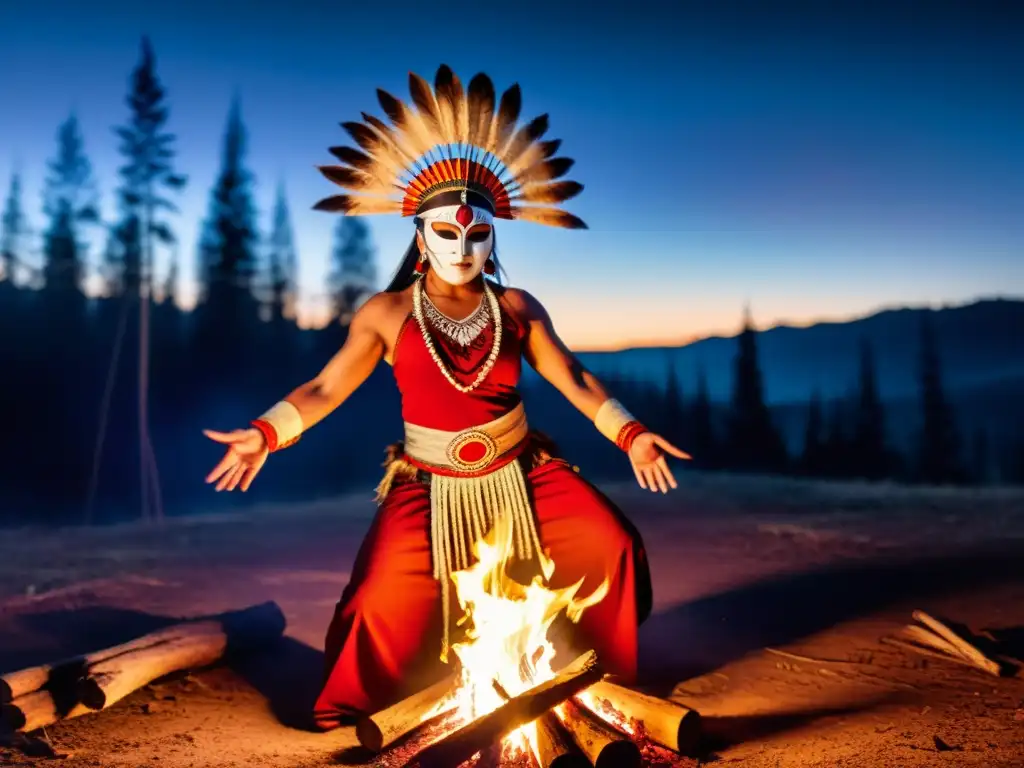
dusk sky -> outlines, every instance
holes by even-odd
[[[336,191],[314,168],[333,161],[326,147],[348,141],[338,124],[365,111],[381,115],[373,90],[379,86],[406,99],[409,69],[431,80],[438,65],[447,62],[466,83],[477,70],[489,73],[499,91],[518,80],[526,118],[545,112],[585,191],[566,206],[591,225],[585,232],[555,230],[523,222],[498,222],[502,259],[512,283],[528,289],[547,305],[562,335],[575,347],[606,348],[635,343],[675,342],[736,329],[745,301],[759,326],[863,314],[887,305],[957,303],[981,296],[1024,296],[1024,14],[970,9],[995,3],[917,3],[928,13],[835,13],[832,3],[785,3],[786,12],[752,11],[759,3],[610,3],[608,12],[570,3],[400,3],[272,1],[136,3],[2,0],[0,18],[0,194],[15,169],[21,169],[31,221],[39,228],[42,179],[59,123],[75,110],[110,218],[118,159],[111,126],[126,119],[124,93],[142,33],[150,34],[171,108],[170,129],[179,135],[178,167],[190,177],[176,221],[186,282],[194,269],[195,244],[218,166],[224,124],[232,94],[240,95],[264,228],[278,181],[286,183],[297,241],[307,321],[317,316],[335,217],[310,210],[315,201]],[[411,221],[396,217],[371,217],[382,281],[393,271],[411,236]]]

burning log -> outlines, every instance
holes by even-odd
[[[577,696],[576,700],[600,719],[609,719],[622,730],[630,730],[631,723],[642,723],[645,735],[658,744],[684,755],[693,755],[700,737],[700,718],[699,713],[674,702],[652,696],[606,681],[600,681]]]
[[[629,737],[616,730],[599,718],[572,702],[567,702],[562,705],[559,719],[569,732],[576,743],[595,768],[640,768],[642,761],[640,749]]]
[[[230,652],[250,649],[279,637],[284,630],[285,618],[276,603],[269,602],[245,610],[224,614],[215,619],[185,622],[93,655],[77,662],[85,671],[69,686],[55,686],[52,671],[39,690],[23,693],[0,707],[0,724],[14,731],[27,731],[107,707],[150,682],[174,672],[211,665]]]
[[[554,711],[550,710],[536,721],[537,747],[542,768],[590,768],[590,763],[575,746],[562,727]],[[506,703],[512,699],[497,680],[493,680],[493,687]],[[524,670],[525,661],[519,667]]]
[[[435,684],[371,716],[361,717],[356,723],[356,734],[361,746],[373,752],[378,753],[411,732],[432,717],[453,709],[456,703],[453,697],[449,706],[443,708],[442,703],[446,695],[453,691],[458,682],[458,676],[453,673]]]
[[[475,720],[420,753],[417,762],[421,768],[450,768],[461,764],[478,752],[492,746],[513,730],[536,719],[550,709],[601,679],[603,673],[595,653],[590,651],[582,655],[551,679],[511,699],[490,713]],[[624,762],[620,768],[627,768],[629,764]]]
[[[545,768],[590,768],[590,762],[578,749],[553,713],[549,712],[536,721],[537,735],[537,744],[541,765]]]

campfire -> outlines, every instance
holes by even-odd
[[[457,671],[442,681],[357,723],[357,735],[362,746],[381,755],[383,765],[452,768],[465,764],[474,765],[556,768],[583,766],[627,768],[648,762],[671,763],[670,753],[690,754],[698,735],[699,714],[673,702],[649,696],[606,680],[597,654],[590,650],[559,670],[553,668],[557,650],[547,636],[553,622],[562,615],[573,623],[608,593],[607,580],[584,599],[577,596],[583,581],[563,589],[546,587],[558,565],[541,555],[540,573],[526,586],[507,575],[515,531],[501,520],[474,546],[475,564],[452,575],[462,614],[459,624],[465,631],[465,640],[452,644]]]

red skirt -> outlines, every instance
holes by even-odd
[[[432,574],[429,484],[410,482],[395,486],[383,502],[357,556],[350,582],[342,593],[325,641],[326,681],[314,707],[314,720],[319,729],[335,728],[354,714],[376,712],[444,674],[446,667],[439,660],[441,637],[440,588]],[[586,610],[573,632],[575,648],[596,650],[605,670],[627,682],[634,680],[637,667],[637,629],[651,610],[650,575],[640,535],[613,504],[562,460],[552,460],[527,474],[542,545],[556,565],[551,586],[566,587],[584,578],[579,597],[589,595],[607,576],[611,586],[604,600]]]

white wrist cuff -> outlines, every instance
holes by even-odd
[[[598,431],[609,440],[616,444],[623,427],[628,423],[637,420],[616,399],[610,398],[601,405],[594,419],[594,423]]]
[[[303,426],[301,416],[297,408],[290,402],[284,400],[277,403],[258,419],[272,426],[276,434],[278,446],[283,446],[297,439],[303,431]]]

